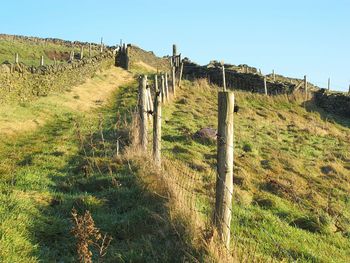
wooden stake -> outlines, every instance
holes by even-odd
[[[161,95],[161,99],[163,103],[164,103],[166,99],[165,88],[165,82],[163,74],[161,77],[161,89],[160,91]]]
[[[264,87],[265,95],[268,95],[267,86],[267,79],[265,75],[264,78]]]
[[[157,167],[161,168],[161,96],[160,92],[157,88],[156,90],[154,104],[153,125],[153,158],[155,163]]]
[[[40,62],[40,66],[44,66],[44,56],[41,56]]]
[[[176,76],[175,71],[176,73],[175,68],[175,66],[173,66],[172,69],[172,91],[174,98],[176,95]]]
[[[153,103],[152,99],[150,86],[147,85],[147,112],[153,112]],[[152,121],[152,117],[151,114],[147,114],[148,116],[148,118],[150,122]]]
[[[147,149],[147,145],[148,141],[147,136],[148,129],[147,114],[147,76],[145,75],[144,74],[140,80],[139,87],[139,106],[140,126],[140,130],[139,132],[141,149],[144,151],[148,150]]]
[[[225,244],[226,247],[229,248],[230,240],[230,233],[231,211],[233,187],[233,155],[234,151],[233,146],[233,127],[234,99],[234,93],[231,91],[223,91],[218,93],[218,128],[217,151],[217,170],[218,172],[216,182],[215,222],[220,237]]]
[[[100,51],[102,54],[103,50],[103,45],[104,47],[103,42],[103,37],[101,37],[101,42]]]
[[[15,63],[18,64],[19,62],[19,55],[17,52],[15,55]]]
[[[178,86],[181,87],[181,84],[183,72],[184,63],[182,61],[181,64],[180,73]]]

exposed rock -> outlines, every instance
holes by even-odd
[[[205,128],[203,128],[196,132],[193,136],[195,138],[203,140],[215,141],[217,138],[217,130],[209,127]]]

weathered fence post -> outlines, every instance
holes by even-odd
[[[161,91],[160,89],[162,103],[164,103],[167,98],[166,97],[165,90],[165,86],[164,75],[161,75]]]
[[[175,66],[173,66],[172,69],[172,91],[174,98],[176,95],[176,77],[175,70]]]
[[[166,101],[169,101],[170,96],[169,91],[168,77],[168,73],[165,73],[165,97]]]
[[[267,86],[267,79],[265,75],[264,78],[264,87],[265,95],[268,95]]]
[[[307,81],[307,77],[305,74],[304,79],[304,84],[305,96],[305,100],[309,99],[308,98],[308,86]]]
[[[70,54],[70,61],[73,61],[74,59],[74,50],[72,50]]]
[[[19,62],[19,55],[17,52],[15,55],[15,63],[18,64]]]
[[[41,56],[40,62],[40,66],[44,66],[44,56]]]
[[[154,107],[153,122],[153,158],[157,167],[161,167],[161,94],[157,87],[155,91]],[[155,75],[155,81],[156,79],[157,75],[156,77]]]
[[[81,46],[80,55],[80,60],[82,60],[84,56],[84,48],[85,47]]]
[[[328,78],[328,91],[330,91],[330,78]]]
[[[140,142],[142,150],[145,151],[147,150],[147,142],[148,144],[147,135],[148,130],[147,115],[147,76],[143,75],[140,80],[139,87],[139,104],[140,126],[139,137],[140,135]]]
[[[150,113],[154,112],[153,111],[153,103],[151,95],[151,89],[149,85],[147,85],[147,90],[146,88],[147,94],[146,93],[147,97],[147,112]],[[152,116],[149,114],[148,113],[148,118],[151,123],[152,120]]]
[[[181,63],[180,72],[178,86],[181,87],[181,84],[183,72],[184,63],[182,61]]]
[[[218,127],[217,150],[217,168],[216,191],[215,216],[214,221],[220,237],[225,244],[226,247],[229,248],[230,240],[230,228],[232,204],[233,182],[233,156],[234,152],[233,145],[233,127],[234,99],[234,93],[231,91],[221,91],[218,95]]]
[[[276,80],[275,71],[273,70],[272,72],[273,78],[274,83]]]

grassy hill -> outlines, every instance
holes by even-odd
[[[226,262],[207,237],[214,204],[216,168],[216,141],[198,139],[194,135],[200,128],[217,126],[217,87],[208,84],[205,80],[185,81],[176,98],[163,106],[162,149],[164,169],[161,173],[154,168],[149,156],[140,153],[133,145],[137,129],[134,112],[137,105],[137,77],[143,73],[152,74],[166,66],[164,60],[158,60],[150,53],[135,48],[135,59],[130,72],[115,67],[99,73],[83,84],[63,93],[53,93],[30,103],[8,105],[0,109],[0,208],[0,262],[76,262],[78,257],[72,212],[73,207],[80,216],[89,210],[93,219],[95,227],[112,239],[102,259],[106,262]],[[234,116],[235,127],[234,200],[231,228],[232,242],[232,253],[236,262],[295,262],[347,262],[350,257],[350,120],[327,114],[317,107],[312,100],[304,103],[302,94],[267,96],[235,90],[235,101],[240,110]],[[26,50],[29,64],[32,51],[39,55],[53,44],[53,49],[68,52],[70,48],[52,43],[45,46],[15,40],[16,44]],[[14,57],[11,46],[0,40],[9,57]],[[96,247],[92,249],[94,261],[102,260]],[[183,199],[185,204],[177,204],[170,192]],[[169,179],[175,181],[174,185],[163,183]],[[117,138],[120,145],[120,154],[117,156]]]

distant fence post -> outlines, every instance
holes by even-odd
[[[147,89],[146,91],[147,85],[147,76],[143,75],[140,80],[139,87],[139,105],[140,125],[140,129],[139,134],[140,138],[140,142],[142,150],[145,151],[147,150],[147,141],[148,143],[147,136],[148,129],[147,116]]]
[[[264,87],[265,95],[268,95],[267,86],[267,79],[265,75],[264,78]]]
[[[100,51],[101,54],[103,51],[103,47],[104,49],[103,45],[104,47],[103,42],[103,37],[101,37]]]
[[[234,102],[234,93],[231,91],[220,91],[218,94],[218,127],[217,150],[217,168],[216,191],[216,197],[214,221],[221,239],[227,248],[229,248],[230,240],[230,228],[232,204],[233,182],[233,155],[234,151],[233,146],[233,124]]]
[[[223,84],[223,90],[226,91],[226,82],[225,71],[224,62],[222,62],[222,70]]]
[[[170,96],[169,91],[168,77],[168,73],[165,73],[165,97],[166,101],[169,101]]]
[[[272,72],[273,78],[274,83],[276,80],[275,71],[273,70]]]
[[[155,162],[156,166],[161,167],[161,94],[157,87],[155,91],[154,105],[153,122],[153,158]],[[156,81],[157,77],[156,75],[155,77],[155,81]]]
[[[161,90],[160,88],[161,98],[162,102],[164,103],[166,99],[165,88],[165,86],[164,75],[161,75]]]
[[[309,99],[308,98],[308,86],[307,81],[307,77],[305,74],[304,79],[304,84],[305,96],[305,100]]]
[[[40,66],[44,66],[44,56],[41,56],[40,62]]]
[[[174,98],[176,95],[176,77],[175,70],[175,66],[173,66],[172,69],[172,91]]]
[[[181,87],[181,84],[183,72],[184,63],[182,61],[181,63],[180,72],[178,86]]]
[[[17,52],[15,55],[15,63],[18,64],[19,62],[19,55]]]
[[[82,60],[84,56],[84,48],[85,47],[81,46],[80,55],[80,60]]]
[[[330,78],[328,78],[328,91],[330,91]]]

